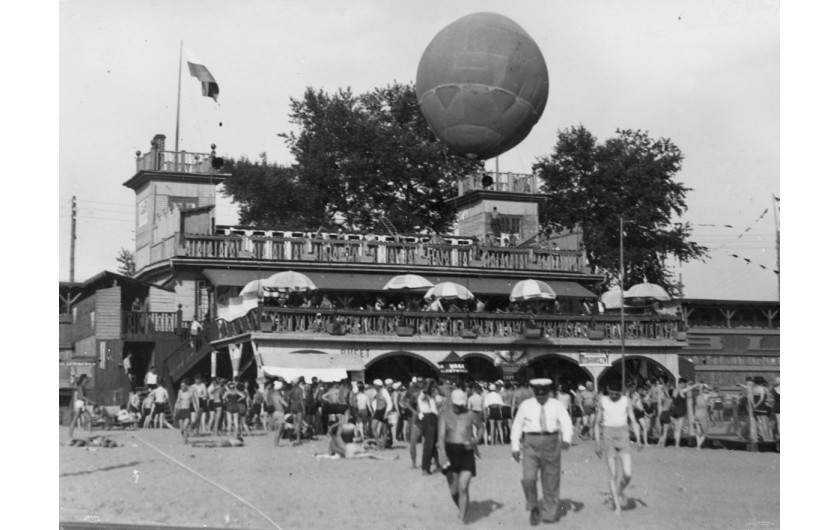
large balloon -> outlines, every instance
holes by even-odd
[[[416,91],[422,113],[438,138],[455,151],[474,159],[486,159],[499,155],[520,143],[540,118],[547,102],[548,88],[548,74],[545,61],[535,41],[517,24],[509,18],[493,13],[475,13],[456,20],[438,33],[426,48],[418,67]]]

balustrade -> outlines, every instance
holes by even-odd
[[[349,263],[370,262],[380,264],[415,265],[441,267],[502,269],[507,270],[530,270],[584,272],[583,259],[580,252],[569,250],[538,250],[483,246],[349,240],[342,239],[296,238],[232,235],[184,235],[184,251],[187,257],[252,259],[318,262],[336,262]],[[169,257],[177,253],[173,240],[161,257],[156,255],[152,262]]]
[[[137,311],[124,311],[122,314],[122,326],[123,334],[145,335],[159,333],[182,333],[181,317],[179,312],[159,312]]]
[[[460,337],[463,331],[473,332],[479,337],[517,337],[523,335],[527,329],[540,328],[545,337],[552,339],[587,339],[593,330],[603,331],[605,339],[620,339],[620,319],[613,317],[594,317],[515,313],[468,313],[326,310],[263,307],[255,309],[244,316],[229,322],[220,319],[217,323],[220,337],[227,337],[255,331],[275,333],[293,332],[300,333],[342,333],[353,335],[398,335],[398,327],[412,328],[416,337]],[[679,320],[671,317],[625,317],[625,340],[676,340]],[[336,325],[341,331],[331,330]]]

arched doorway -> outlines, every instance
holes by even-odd
[[[494,363],[485,356],[480,354],[467,354],[462,356],[465,363],[469,378],[476,381],[496,381],[504,378],[500,367],[494,365]]]
[[[385,379],[390,378],[396,381],[409,382],[413,376],[425,378],[430,377],[437,378],[439,374],[437,368],[429,361],[421,356],[411,352],[401,351],[386,353],[378,357],[365,367],[365,382],[370,383],[376,379]]]
[[[651,359],[641,356],[625,356],[625,367],[626,383],[640,385],[649,379],[653,379],[657,380],[664,377],[672,385],[676,383],[675,378],[665,366]],[[620,386],[621,382],[621,360],[619,359],[601,373],[598,378],[598,388],[604,388],[611,382],[617,382]]]
[[[529,365],[520,369],[518,376],[522,379],[528,380],[532,378],[550,378],[555,384],[562,383],[566,391],[593,380],[592,375],[585,369],[581,367],[574,361],[566,357],[556,354],[549,354],[537,358],[531,361]]]

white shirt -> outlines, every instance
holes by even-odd
[[[511,429],[511,450],[517,453],[520,449],[520,439],[524,433],[539,433],[544,431],[540,425],[540,412],[542,407],[536,398],[529,398],[522,402],[519,407]],[[570,415],[558,399],[549,397],[544,406],[547,432],[553,433],[558,432],[561,440],[571,444],[574,429]]]
[[[485,409],[493,405],[502,405],[504,404],[501,396],[498,392],[494,391],[490,391],[484,398],[484,407]]]
[[[602,410],[603,424],[606,427],[626,427],[628,423],[628,398],[623,395],[615,402],[607,396],[600,396],[600,405]]]

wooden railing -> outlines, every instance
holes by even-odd
[[[619,317],[601,316],[596,317],[517,313],[468,313],[325,310],[263,307],[253,310],[244,316],[230,322],[219,319],[216,324],[220,338],[256,331],[275,333],[294,332],[327,333],[357,335],[414,335],[420,337],[459,337],[468,336],[505,338],[521,336],[530,330],[539,330],[538,335],[556,339],[589,338],[620,339],[621,325]],[[679,329],[679,320],[674,317],[635,317],[625,317],[625,340],[676,340]]]
[[[147,335],[161,333],[168,333],[183,334],[185,330],[182,320],[182,311],[168,312],[128,311],[122,311],[122,333],[132,335]]]
[[[585,272],[583,255],[580,251],[502,248],[479,245],[464,245],[346,240],[331,240],[315,238],[300,238],[211,235],[184,235],[183,253],[188,257],[205,258],[227,258],[319,262],[367,263],[465,268],[479,268],[509,270],[535,270],[565,272]],[[178,246],[174,245],[170,251],[174,255]]]
[[[205,174],[211,174],[216,173],[211,164],[213,155],[205,153],[195,153],[183,151],[178,152],[170,151],[152,150],[152,151],[136,157],[136,170],[178,172],[182,173]]]

